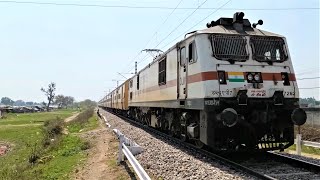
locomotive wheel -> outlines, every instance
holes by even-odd
[[[186,142],[188,139],[186,126],[185,125],[181,125],[180,139],[184,142]]]
[[[199,140],[195,140],[195,144],[198,148],[202,149],[204,147],[204,143],[203,143]]]
[[[187,135],[186,134],[182,134],[181,132],[180,137],[180,139],[184,142],[188,141],[187,140]]]
[[[172,137],[176,136],[177,134],[177,130],[176,126],[172,124],[169,131],[169,135]]]
[[[146,125],[146,118],[144,114],[142,114],[141,118],[143,126],[144,125]]]

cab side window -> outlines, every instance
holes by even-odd
[[[195,43],[194,41],[190,43],[188,47],[188,58],[189,64],[195,63],[197,61],[196,52]]]
[[[186,48],[184,47],[183,46],[180,50],[180,66],[185,66],[186,60]]]
[[[159,61],[158,76],[158,84],[161,85],[165,85],[166,83],[166,57],[164,58]]]

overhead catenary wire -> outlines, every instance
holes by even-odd
[[[137,61],[137,64],[139,64],[148,58],[148,56],[151,56],[148,54],[146,54],[143,58],[142,57],[140,61]],[[127,72],[131,72],[134,68],[132,68]]]
[[[200,4],[193,12],[192,10],[192,13],[187,16],[180,24],[177,25],[179,26],[177,26],[164,38],[154,47],[156,48],[166,39],[175,31],[188,19],[203,5],[209,0],[206,0]]]
[[[182,2],[184,0],[180,0],[178,4],[176,6],[166,18],[156,29],[154,33],[150,39],[150,41],[149,39],[143,49],[145,49],[149,43],[150,43],[153,38],[157,33],[161,27],[165,24],[170,17],[172,15]],[[139,51],[139,53],[132,59],[128,65],[129,66],[141,53],[141,51]]]
[[[179,37],[187,33],[192,29],[198,25],[212,15],[228,4],[228,3],[232,1],[230,0],[227,1],[227,2],[222,5],[217,9],[201,20],[183,33],[178,36],[173,40],[171,41],[161,48],[162,49],[178,39]]]
[[[320,77],[309,77],[305,78],[300,78],[296,80],[301,80],[314,79],[319,79]]]
[[[209,0],[206,0],[203,2],[190,14],[177,26],[163,39],[157,44],[155,48],[156,48],[167,38],[175,31],[189,18],[203,5]],[[142,62],[146,59],[146,55],[142,60],[138,62],[138,64]],[[230,3],[231,0],[229,0]]]
[[[306,88],[298,88],[301,89],[319,89],[320,87],[308,87]]]
[[[161,41],[159,42],[155,48],[169,36],[177,29],[190,17],[197,11],[197,9],[195,10],[190,14],[175,28]],[[225,3],[212,13],[211,13],[205,18],[192,27],[190,29],[194,27],[210,16],[219,10],[219,8],[221,8],[228,4],[228,3],[232,1],[230,0],[229,0]],[[197,7],[199,8],[204,4],[208,1],[207,0],[203,2]],[[145,59],[146,61],[146,56],[138,62],[138,64],[144,61]]]
[[[140,6],[120,5],[114,5],[94,4],[89,4],[69,3],[49,2],[28,1],[0,1],[0,3],[21,4],[42,5],[64,6],[69,6],[86,7],[90,7],[111,8],[119,8],[140,9],[159,9],[170,10],[175,9],[175,7],[157,6]],[[294,7],[290,8],[223,8],[220,10],[230,10],[235,11],[233,10],[253,11],[279,11],[300,10],[319,10],[320,8],[318,7]],[[220,8],[214,7],[205,7],[201,8],[187,7],[179,7],[181,8],[176,8],[176,10],[194,10],[192,9],[209,10],[218,9]]]
[[[167,21],[178,7],[182,2],[184,0],[180,0],[178,4],[176,5],[175,10],[174,8],[172,12],[171,10],[171,12],[166,18],[161,25],[159,25],[155,32],[152,36],[150,40],[149,40],[145,46],[146,47],[157,33],[159,30]]]
[[[161,41],[159,42],[155,48],[165,39],[169,36],[178,28],[182,25],[185,21],[186,20],[194,14],[197,9],[194,11],[185,18],[184,21],[183,21],[175,28]],[[188,31],[193,28],[199,24],[207,18],[219,10],[219,8],[221,8],[228,4],[228,3],[232,1],[233,0],[228,0],[228,1],[218,8],[218,9],[211,13],[203,19],[200,21],[195,25],[191,27],[191,28],[186,31]],[[146,56],[138,62],[138,64],[142,62],[146,59]],[[204,3],[206,3],[207,0],[205,1],[198,6],[199,9]],[[177,39],[176,37],[175,41]]]

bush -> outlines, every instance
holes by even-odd
[[[89,118],[93,115],[94,111],[94,109],[92,108],[88,109],[87,109],[79,114],[73,121],[74,122],[81,123],[79,124],[84,124],[88,122]]]
[[[85,150],[90,149],[91,145],[90,144],[88,141],[84,141],[81,145],[80,148],[81,150]]]
[[[44,123],[44,129],[45,133],[49,135],[49,137],[53,138],[57,136],[62,134],[64,121],[60,118],[58,117],[55,119],[49,120]]]
[[[320,142],[320,126],[316,126],[312,127],[311,125],[306,124],[302,126],[301,125],[301,129],[302,139],[305,140],[319,142]],[[295,136],[298,132],[298,127],[295,127]]]
[[[75,119],[69,122],[68,127],[69,132],[74,133],[78,132],[82,129],[88,124],[90,119],[93,115],[94,111],[92,107],[91,109],[87,109],[79,114]]]
[[[43,143],[44,146],[47,146],[51,144],[53,138],[53,141],[56,141],[62,133],[63,131],[63,126],[64,122],[61,118],[57,117],[56,119],[49,120],[44,122],[43,133],[44,136]]]

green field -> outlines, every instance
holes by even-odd
[[[45,121],[49,120],[58,116],[59,117],[63,119],[64,119],[72,115],[73,111],[74,112],[76,111],[69,109],[65,110],[62,110],[50,112],[29,113],[11,113],[7,114],[5,119],[0,119],[0,127],[1,129],[1,125],[17,125],[36,124],[42,123]]]
[[[98,120],[97,120],[98,118],[96,114],[95,114],[90,118],[89,118],[88,122],[84,124],[79,123],[75,122],[70,123],[67,127],[68,127],[68,131],[71,133],[77,133],[81,131],[82,132],[84,132],[92,130],[98,127]]]
[[[60,110],[60,111],[37,113],[15,114],[9,114],[6,119],[0,119],[0,142],[10,144],[11,147],[8,153],[4,156],[0,157],[0,179],[66,179],[76,164],[77,165],[85,157],[83,150],[88,148],[88,144],[76,136],[71,134],[67,135],[62,135],[53,140],[49,146],[44,147],[43,142],[44,136],[43,125],[45,121],[51,120],[57,118],[64,119],[74,114],[74,111],[70,110]],[[37,159],[36,163],[30,163],[30,159],[36,155]]]

